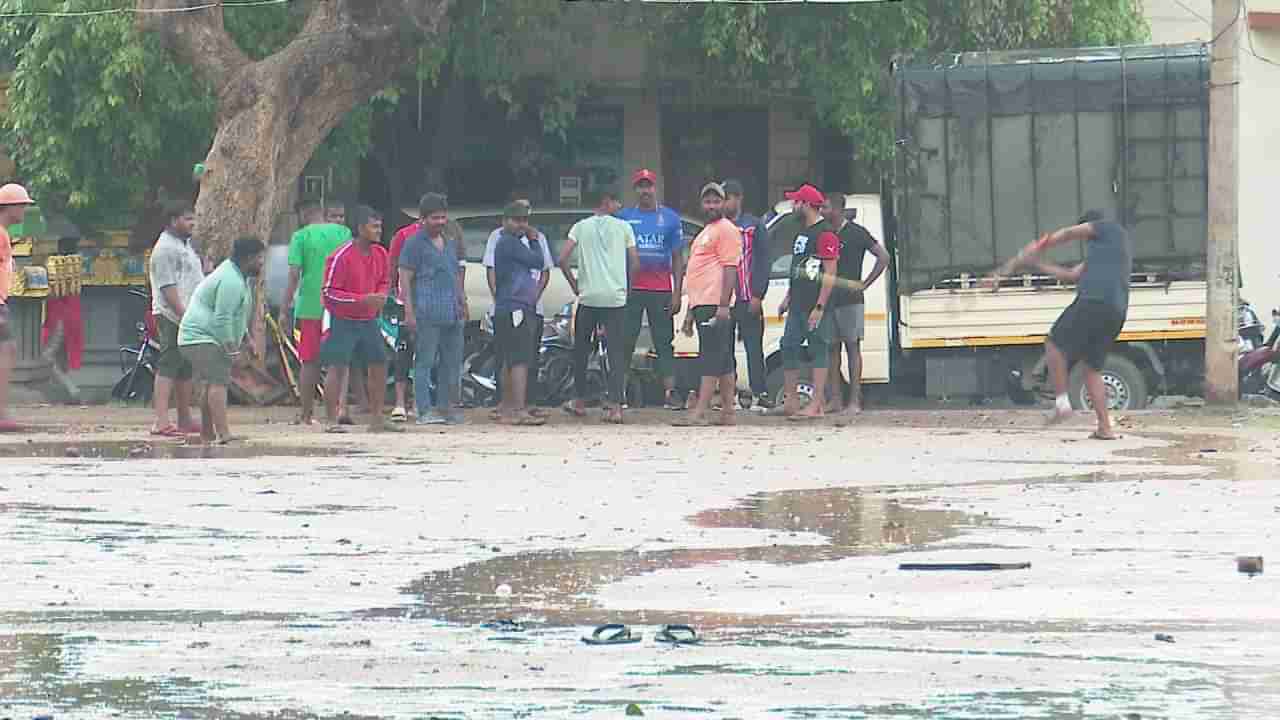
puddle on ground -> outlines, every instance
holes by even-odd
[[[469,624],[510,616],[555,626],[590,624],[600,622],[694,622],[700,626],[785,621],[782,617],[753,617],[684,614],[664,620],[661,614],[641,611],[630,613],[606,612],[596,605],[593,595],[598,588],[629,578],[663,570],[692,568],[732,562],[795,565],[842,559],[855,556],[908,550],[958,535],[963,528],[991,525],[989,518],[951,510],[923,509],[849,487],[816,490],[757,493],[733,508],[703,511],[688,519],[699,528],[773,530],[768,545],[722,549],[618,550],[547,550],[503,556],[432,573],[410,584],[406,591],[420,597],[422,605],[411,615]],[[816,533],[828,539],[825,544],[799,544],[789,541],[800,533]],[[511,594],[499,596],[495,590],[501,585],[510,586]],[[404,614],[404,609],[373,612]]]
[[[368,716],[348,714],[320,716],[306,711],[286,709],[268,713],[243,713],[225,709],[221,705],[251,699],[222,696],[215,699],[210,687],[187,677],[172,677],[157,679],[134,677],[110,678],[84,678],[87,658],[102,641],[91,635],[23,634],[0,635],[0,717],[32,717],[32,711],[68,712],[92,708],[101,709],[100,717],[173,717],[189,720],[318,720],[325,718],[348,720],[374,720]]]
[[[14,443],[0,445],[0,458],[58,458],[104,460],[189,459],[247,459],[269,457],[335,457],[367,454],[367,450],[355,447],[333,446],[297,446],[244,443],[225,446],[211,446],[195,443],[157,441],[151,442],[129,441],[98,441],[81,443],[68,441]]]

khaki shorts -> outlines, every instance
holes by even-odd
[[[180,381],[190,381],[193,373],[191,364],[181,352],[177,342],[179,331],[179,325],[163,316],[157,315],[155,319],[159,333],[160,354],[156,363],[156,371],[157,375]]]
[[[865,304],[855,304],[837,307],[832,309],[833,329],[833,341],[846,342],[860,342],[865,336]]]
[[[181,354],[193,369],[193,373],[195,381],[224,386],[229,385],[232,365],[232,357],[220,346],[213,343],[180,346]]]

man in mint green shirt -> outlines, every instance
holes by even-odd
[[[302,210],[303,227],[292,235],[288,251],[289,280],[279,317],[281,331],[292,337],[295,318],[301,333],[298,348],[299,360],[302,366],[300,382],[301,402],[301,424],[310,425],[312,421],[316,391],[320,381],[319,353],[323,331],[322,323],[324,312],[321,295],[326,259],[353,237],[347,225],[325,222],[325,208],[319,205],[309,205]]]
[[[227,420],[227,391],[233,361],[248,331],[248,318],[254,300],[247,279],[254,277],[261,271],[265,246],[257,237],[247,236],[235,240],[232,255],[198,285],[183,317],[178,334],[178,347],[184,357],[191,363],[196,380],[208,384],[203,400],[201,437],[208,443],[226,444],[232,440]]]
[[[564,408],[566,412],[579,417],[585,416],[586,373],[589,356],[593,349],[591,338],[598,327],[603,327],[609,341],[607,389],[609,397],[605,404],[604,422],[622,424],[622,382],[630,360],[626,357],[623,336],[625,325],[625,308],[628,296],[628,268],[634,271],[640,266],[635,235],[629,223],[613,216],[622,207],[614,193],[599,192],[593,215],[574,224],[570,230],[559,259],[559,266],[567,282],[579,300],[575,323],[574,358],[575,399]],[[576,263],[577,277],[570,269]]]

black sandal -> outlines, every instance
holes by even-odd
[[[673,645],[690,645],[699,643],[700,640],[695,630],[691,626],[680,624],[669,624],[663,626],[655,636],[655,639],[659,642],[669,643]]]
[[[519,622],[509,618],[503,618],[482,624],[482,628],[493,630],[500,632],[525,632],[525,626]]]
[[[633,635],[629,627],[623,624],[610,623],[598,626],[589,637],[581,637],[582,642],[589,645],[607,645],[630,644],[641,642],[642,636],[638,633]]]

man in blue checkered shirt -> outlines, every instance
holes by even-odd
[[[459,424],[463,420],[458,408],[460,397],[460,378],[465,325],[469,318],[465,289],[465,253],[460,239],[446,236],[444,229],[448,221],[446,199],[441,195],[429,194],[422,199],[422,228],[405,242],[398,264],[400,296],[405,305],[404,326],[416,332],[416,355],[414,369],[414,389],[418,425]],[[429,382],[433,369],[436,374],[436,396],[433,403]]]

